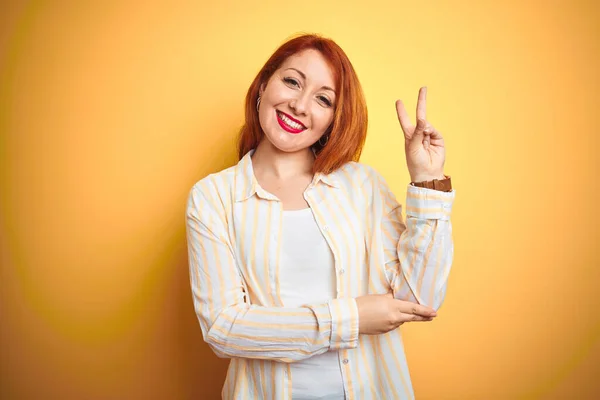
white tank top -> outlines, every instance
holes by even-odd
[[[336,296],[336,281],[334,261],[333,255],[315,220],[311,208],[301,210],[283,211],[283,225],[280,282],[281,297],[285,307],[294,307],[310,304],[324,303]],[[292,395],[293,400],[308,399],[316,399],[341,400],[345,398],[339,357],[337,351],[328,351],[322,354],[314,356],[302,361],[291,363]]]

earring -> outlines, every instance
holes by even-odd
[[[327,144],[329,136],[328,135],[324,135],[319,138],[318,142],[321,147],[323,147]],[[322,139],[325,138],[325,140],[323,144]]]
[[[261,96],[259,95],[257,100],[257,104],[256,106],[257,112],[259,111],[259,107],[261,99]]]

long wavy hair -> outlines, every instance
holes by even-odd
[[[264,134],[261,128],[256,107],[259,90],[262,84],[266,84],[273,74],[288,57],[307,49],[314,49],[320,52],[327,61],[333,73],[337,92],[333,121],[324,134],[329,136],[325,146],[321,146],[318,141],[313,146],[316,156],[313,168],[313,173],[320,172],[327,174],[337,169],[347,162],[359,160],[366,137],[368,121],[367,109],[363,91],[353,66],[344,51],[332,40],[316,34],[301,34],[283,43],[270,57],[254,79],[247,93],[245,101],[245,122],[240,130],[238,142],[238,155],[240,160],[248,151],[256,148],[262,139]]]

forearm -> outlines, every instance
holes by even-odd
[[[448,279],[453,259],[453,242],[451,232],[451,220],[426,220],[409,217],[407,221],[407,229],[403,231],[397,246],[398,259],[399,261],[397,270],[392,274],[391,285],[395,298],[418,303],[437,309],[441,307],[445,296]]]
[[[202,325],[207,329],[203,329],[205,340],[219,357],[237,357],[274,360],[285,362],[298,361],[327,351],[356,347],[358,338],[358,314],[355,299],[332,299],[329,303],[292,308],[276,307],[265,307],[240,303],[222,309],[215,320],[208,326],[209,322],[202,316],[207,314],[201,312],[198,314]]]
[[[455,195],[454,191],[445,192],[424,188],[408,186],[406,200],[406,223],[403,222],[400,205],[391,196],[387,197],[388,210],[382,224],[385,250],[390,256],[386,257],[385,267],[388,280],[395,298],[422,304],[438,310],[444,300],[448,278],[453,259],[452,225],[450,219],[451,210]]]

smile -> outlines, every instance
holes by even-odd
[[[276,111],[277,119],[279,124],[282,128],[288,132],[293,134],[297,134],[305,130],[307,128],[298,121],[295,120],[286,114],[280,111]]]

